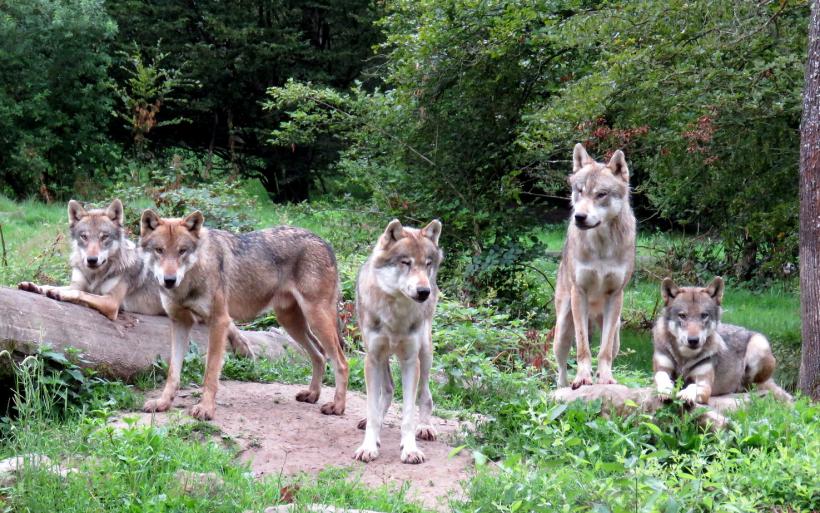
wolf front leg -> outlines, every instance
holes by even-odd
[[[227,336],[232,320],[228,314],[224,297],[217,297],[212,304],[211,317],[209,324],[209,343],[206,358],[206,366],[203,387],[202,400],[191,408],[191,416],[201,420],[210,420],[214,418],[216,405],[215,397],[217,393],[227,340]]]
[[[401,459],[402,463],[416,464],[425,462],[425,455],[416,445],[416,417],[415,406],[417,397],[420,367],[418,347],[425,342],[420,338],[407,346],[416,346],[401,356],[401,366],[403,398],[401,433]]]
[[[572,343],[573,329],[573,321],[570,298],[566,297],[556,302],[556,324],[554,332],[554,341],[553,346],[558,368],[557,384],[559,388],[568,386],[567,369],[567,360]]]
[[[577,286],[573,286],[571,293],[571,306],[576,342],[577,352],[576,356],[577,364],[577,373],[571,388],[576,389],[583,385],[592,385],[592,371],[591,354],[589,344],[589,322],[588,299],[586,293]]]
[[[436,439],[437,433],[431,422],[431,417],[433,406],[432,396],[429,385],[429,379],[433,356],[431,323],[429,323],[425,332],[425,339],[422,344],[419,354],[419,363],[420,367],[419,376],[419,395],[418,399],[419,411],[419,423],[415,431],[417,439],[431,441]]]
[[[379,453],[380,433],[386,408],[382,407],[386,400],[389,406],[390,397],[384,397],[386,389],[386,384],[389,379],[389,353],[385,350],[379,351],[377,347],[367,347],[367,353],[365,357],[365,376],[367,400],[367,416],[364,439],[362,444],[354,453],[353,458],[366,463],[376,459]]]
[[[194,321],[190,313],[184,311],[176,313],[172,320],[171,339],[171,357],[165,386],[161,395],[158,399],[152,399],[145,402],[143,408],[144,412],[158,412],[167,411],[172,403],[180,384],[180,378],[183,361],[188,348],[190,331]]]
[[[615,384],[617,383],[612,374],[612,365],[614,357],[616,353],[616,341],[618,334],[623,297],[623,291],[618,291],[605,299],[603,315],[602,333],[601,344],[598,359],[598,384]]]

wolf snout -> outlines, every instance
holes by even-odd
[[[99,258],[95,256],[87,256],[86,261],[88,267],[92,268],[96,267],[99,263]]]
[[[699,344],[700,340],[699,337],[688,337],[687,340],[688,345],[692,348],[696,348]]]
[[[174,276],[164,276],[163,279],[163,283],[165,287],[169,289],[173,288],[176,284],[177,280],[177,278],[174,274]]]
[[[431,293],[431,289],[428,287],[418,287],[416,290],[416,296],[413,298],[417,301],[421,303],[427,300]]]
[[[577,224],[582,225],[586,223],[587,215],[588,214],[581,213],[577,213],[573,216]]]

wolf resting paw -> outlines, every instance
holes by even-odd
[[[577,389],[585,385],[591,385],[593,384],[591,376],[587,373],[579,373],[573,382],[571,386],[573,390]]]
[[[43,288],[31,282],[26,281],[18,283],[18,289],[29,292],[40,294],[46,294]]]

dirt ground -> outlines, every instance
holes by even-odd
[[[269,384],[223,381],[218,392],[216,418],[211,422],[242,448],[240,459],[249,461],[255,476],[294,474],[301,472],[316,473],[326,467],[352,467],[355,478],[368,485],[388,484],[397,487],[407,480],[410,484],[409,495],[430,508],[447,510],[447,499],[462,495],[461,482],[469,477],[472,467],[472,459],[465,450],[454,456],[449,456],[459,428],[458,422],[434,417],[432,422],[440,435],[435,442],[418,441],[427,458],[425,463],[418,465],[402,464],[400,460],[400,406],[395,399],[382,430],[380,454],[377,460],[368,464],[352,461],[352,454],[362,440],[364,433],[355,427],[359,419],[365,416],[365,395],[349,391],[345,415],[339,417],[320,414],[319,405],[333,397],[333,389],[324,388],[318,404],[298,403],[294,398],[303,385]],[[138,416],[140,423],[164,424],[171,419],[193,420],[184,411],[197,401],[197,390],[185,389],[179,393],[171,412],[154,414],[128,413],[128,417]],[[148,397],[158,395],[158,390]]]

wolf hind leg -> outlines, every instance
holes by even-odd
[[[569,298],[557,302],[556,315],[556,324],[554,332],[554,339],[553,348],[558,367],[557,386],[562,387],[568,386],[567,371],[567,362],[570,348],[572,344],[573,324],[573,320]]]
[[[312,367],[312,377],[308,389],[297,393],[296,400],[301,402],[316,403],[320,395],[321,383],[325,369],[325,360],[319,349],[308,337],[308,327],[307,322],[301,310],[294,300],[287,306],[278,305],[275,309],[276,316],[278,321],[289,335],[304,349],[311,361]]]

